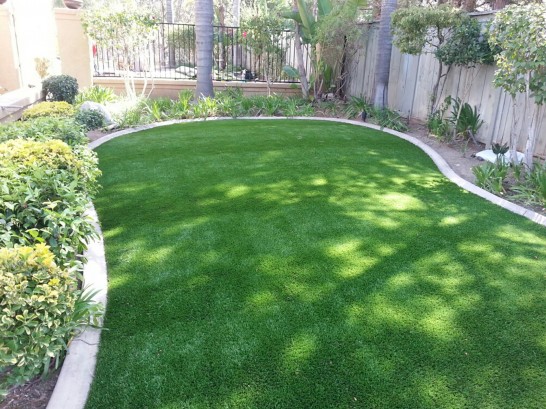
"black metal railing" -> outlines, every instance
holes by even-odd
[[[297,67],[297,63],[294,42],[294,33],[290,31],[259,33],[248,33],[239,27],[214,26],[213,73],[214,80],[235,81],[286,82],[299,82],[299,78],[288,75],[291,70],[283,70],[285,66]],[[132,76],[172,79],[196,79],[196,58],[195,25],[185,24],[158,23],[153,37],[148,44],[136,50],[119,49],[119,47],[103,47],[98,45],[93,47],[94,77],[120,77],[126,71],[130,71]],[[309,50],[304,46],[304,57],[307,73],[310,68]]]

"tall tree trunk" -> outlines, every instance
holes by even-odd
[[[241,0],[233,0],[232,5],[233,25],[233,26],[238,27],[240,24],[240,6]]]
[[[235,28],[240,26],[240,10],[241,0],[233,0],[232,7],[232,13],[233,19],[232,24]],[[241,45],[237,42],[234,49],[233,59],[232,63],[233,67],[237,67],[241,65],[242,57],[242,50]]]
[[[174,44],[168,38],[168,54],[169,68],[175,68],[176,65],[175,50]],[[166,17],[166,22],[170,24],[174,23],[173,0],[166,0],[166,11],[165,9]],[[173,33],[173,27],[168,25],[167,35]]]
[[[498,10],[502,9],[508,5],[510,1],[506,0],[495,0],[493,3],[493,8],[494,10]]]
[[[378,108],[384,108],[388,106],[388,87],[390,71],[390,67],[392,48],[391,15],[396,8],[397,4],[397,0],[383,0],[381,8],[381,14],[379,28],[379,40],[376,61],[375,83],[374,96],[374,106]]]
[[[305,100],[309,98],[309,85],[307,79],[307,74],[305,68],[303,56],[303,50],[301,40],[301,28],[299,24],[295,21],[295,28],[294,45],[297,59],[298,71],[300,76],[300,80],[302,92],[302,96]],[[298,9],[297,0],[294,0],[293,9],[294,13],[298,13]]]
[[[213,54],[213,24],[214,12],[212,0],[195,0],[196,45],[197,67],[197,71],[196,98],[201,98],[214,96],[212,78]]]
[[[303,51],[302,47],[300,30],[300,26],[296,21],[295,26],[295,34],[294,43],[297,59],[298,69],[300,76],[300,80],[302,92],[302,96],[305,100],[309,98],[309,87],[303,56]]]

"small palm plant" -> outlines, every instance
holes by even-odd
[[[450,120],[454,127],[454,131],[457,136],[460,136],[464,139],[470,139],[477,144],[476,135],[484,122],[481,118],[476,108],[467,103],[462,103],[461,98],[457,98],[453,101],[453,105],[451,113]]]

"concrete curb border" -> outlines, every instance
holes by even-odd
[[[101,330],[93,328],[87,328],[71,341],[58,379],[52,395],[46,409],[77,409],[84,408],[94,375]],[[85,214],[92,219],[98,238],[90,243],[84,255],[87,259],[84,269],[84,287],[97,292],[93,298],[94,301],[99,303],[106,307],[107,293],[107,273],[103,237],[98,221],[98,217],[92,204]]]
[[[100,337],[100,330],[88,328],[71,342],[70,346],[54,391],[46,409],[83,409],[93,380]],[[406,134],[371,124],[351,120],[335,118],[303,117],[288,118],[284,117],[242,117],[237,119],[251,120],[274,119],[313,120],[343,123],[360,126],[382,131],[398,137],[409,142],[423,150],[434,162],[443,175],[460,187],[514,213],[522,216],[536,223],[546,227],[546,217],[528,209],[522,207],[492,194],[467,181],[455,173],[449,165],[434,149],[417,139]],[[88,261],[84,269],[84,278],[85,284],[98,292],[94,299],[106,306],[107,284],[107,274],[103,238],[95,209],[92,205],[87,213],[93,218],[99,238],[90,244],[85,254]],[[223,120],[230,120],[235,118],[207,118],[169,121],[132,128],[116,132],[88,144],[92,150],[111,140],[121,136],[141,131],[175,124],[197,122]]]
[[[363,122],[352,120],[336,118],[306,117],[242,117],[238,118],[218,117],[212,117],[214,118],[200,119],[174,120],[146,125],[116,132],[106,136],[89,144],[89,147],[93,149],[111,140],[120,136],[148,129],[182,123],[222,120],[240,119],[249,120],[280,120],[284,119],[303,120],[312,120],[343,123],[365,127],[385,132],[398,137],[407,141],[418,147],[426,153],[434,162],[443,175],[460,187],[495,204],[512,212],[527,218],[536,223],[546,227],[546,217],[533,211],[508,201],[482,189],[456,174],[446,161],[431,147],[416,138],[400,132]]]

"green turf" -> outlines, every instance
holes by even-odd
[[[95,202],[105,234],[109,279],[109,301],[96,375],[87,408],[537,408],[546,408],[546,229],[463,191],[446,180],[423,152],[406,142],[384,133],[350,125],[310,121],[216,121],[162,127],[118,138],[98,148],[104,188]]]

